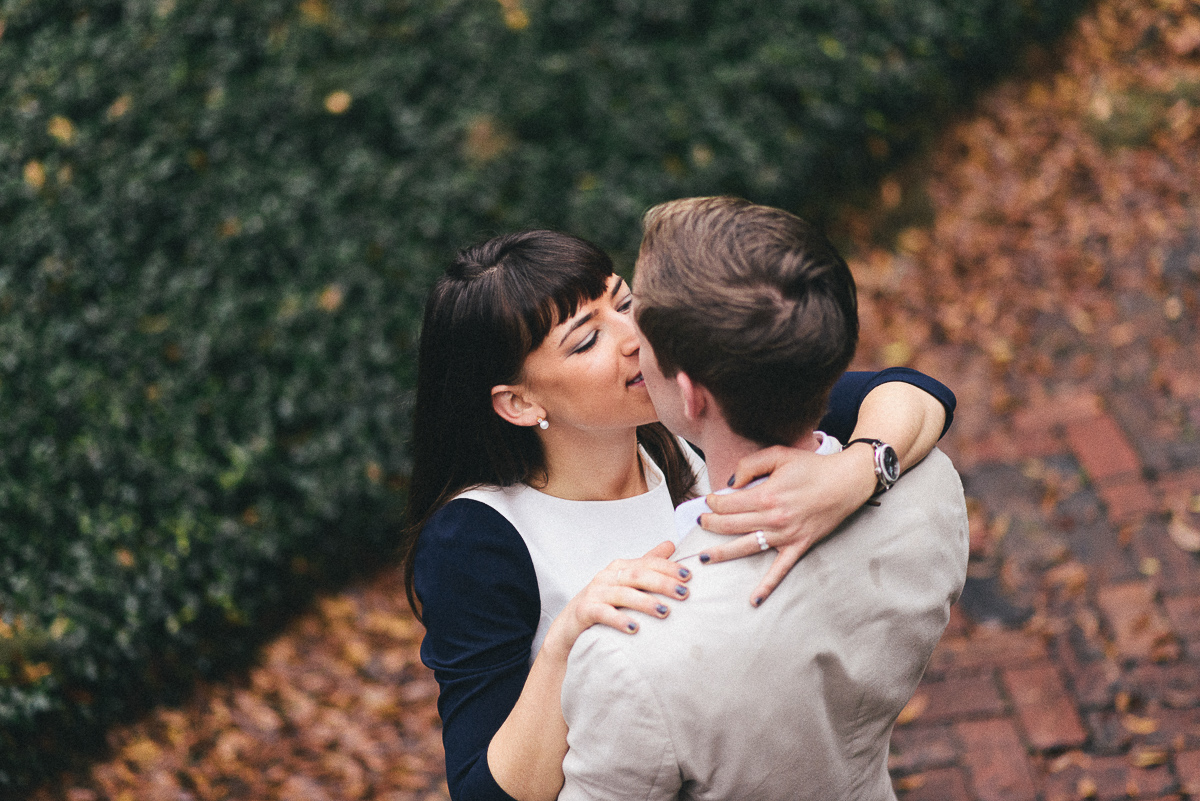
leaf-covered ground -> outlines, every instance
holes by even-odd
[[[1032,54],[1023,74],[989,91],[911,168],[886,180],[870,210],[845,209],[835,233],[849,251],[861,291],[863,331],[859,365],[913,364],[952,385],[961,401],[954,430],[943,445],[962,470],[972,510],[973,582],[894,740],[892,770],[904,798],[1041,799],[1200,796],[1200,529],[1200,4],[1186,0],[1101,0],[1052,54]],[[395,570],[317,603],[263,650],[260,663],[243,677],[199,688],[191,701],[111,732],[108,757],[35,793],[35,799],[445,799],[434,684],[417,658],[421,629],[409,616]]]

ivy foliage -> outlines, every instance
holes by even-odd
[[[652,203],[684,195],[729,193],[796,210],[820,210],[888,167],[978,84],[1011,62],[1021,44],[1054,35],[1080,8],[1077,0],[600,0],[0,0],[0,458],[0,787],[21,787],[61,766],[61,749],[91,742],[102,727],[250,652],[260,632],[321,580],[388,558],[403,486],[413,353],[423,293],[454,249],[498,232],[542,224],[586,235],[628,260],[638,241],[640,215]]]

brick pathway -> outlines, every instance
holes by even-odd
[[[1200,558],[1200,279],[1200,5],[1194,0],[1098,0],[1065,43],[1058,61],[996,88],[936,148],[919,176],[885,181],[878,215],[846,216],[863,317],[862,365],[910,363],[951,384],[960,398],[957,422],[943,446],[959,467],[969,497],[973,556],[969,585],[921,685],[895,730],[890,766],[902,801],[1036,801],[1200,798]],[[193,701],[110,733],[111,757],[34,795],[37,801],[117,799],[446,799],[432,681],[415,657],[421,629],[409,618],[394,571],[338,597],[323,599],[264,651],[262,663],[241,680],[199,689]]]
[[[969,499],[974,556],[967,588],[917,694],[895,730],[890,766],[902,801],[1063,801],[1067,799],[1200,798],[1200,475],[1200,189],[1199,96],[1171,95],[1200,74],[1200,5],[1103,1],[1081,21],[1057,71],[1001,87],[943,143],[948,156],[927,183],[936,219],[916,240],[908,257],[941,273],[935,280],[921,272],[930,309],[962,297],[964,304],[940,312],[941,330],[910,346],[916,366],[953,382],[961,403],[955,429],[943,446],[959,466]],[[1181,126],[1158,128],[1142,148],[1112,145],[1113,108],[1130,108],[1156,91],[1170,98]],[[899,296],[878,279],[867,281],[868,309],[877,328],[905,313]],[[885,278],[903,266],[901,254],[875,254],[873,272]]]

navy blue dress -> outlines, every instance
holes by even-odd
[[[433,670],[440,687],[438,706],[442,721],[449,791],[454,801],[513,801],[496,783],[488,768],[486,754],[490,741],[514,707],[528,675],[531,649],[541,612],[538,585],[531,557],[519,533],[506,518],[482,502],[457,498],[432,515],[418,539],[414,576],[416,592],[421,602],[426,634],[420,650],[423,663]],[[952,392],[940,382],[909,368],[890,368],[881,372],[847,372],[832,389],[828,412],[817,427],[845,443],[856,425],[859,407],[867,394],[881,384],[899,380],[918,386],[937,398],[946,407],[944,433],[950,426],[956,401]]]

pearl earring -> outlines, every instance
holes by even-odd
[[[539,417],[537,418],[539,429],[546,430],[549,426],[549,422],[545,418]]]

